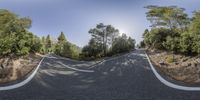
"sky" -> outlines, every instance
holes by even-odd
[[[32,20],[32,27],[28,30],[39,36],[46,36],[50,34],[54,40],[57,38],[61,31],[65,33],[67,40],[81,47],[87,44],[91,37],[88,33],[89,29],[94,28],[98,23],[102,23],[111,25],[118,29],[121,33],[125,33],[135,39],[138,44],[142,39],[142,35],[145,29],[149,28],[150,24],[146,17],[145,13],[148,10],[143,7],[150,5],[169,6],[176,5],[179,7],[185,8],[190,17],[192,16],[192,11],[200,10],[200,0],[0,0],[0,9],[6,9],[11,11],[15,13],[21,17],[30,17]]]

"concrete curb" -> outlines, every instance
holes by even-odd
[[[0,87],[0,91],[10,90],[13,89],[18,88],[22,86],[23,86],[29,82],[30,82],[37,72],[41,64],[45,57],[43,57],[39,63],[34,71],[33,71],[31,75],[30,75],[24,80],[16,84],[12,85],[11,85]]]
[[[149,57],[145,51],[145,53],[151,68],[154,74],[160,82],[161,82],[167,86],[178,90],[191,91],[200,91],[200,87],[191,87],[179,85],[172,83],[164,79],[156,70],[151,62]]]

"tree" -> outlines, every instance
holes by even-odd
[[[131,49],[135,49],[135,42],[136,44],[135,40],[130,37],[129,37],[127,41],[128,41],[128,43],[129,51]]]
[[[192,21],[189,31],[193,37],[192,51],[198,53],[200,56],[200,11],[196,12],[194,12],[194,18],[193,16]]]
[[[77,59],[79,58],[79,54],[80,52],[78,51],[81,51],[77,49],[80,49],[75,45],[67,41],[67,40],[63,32],[61,32],[57,39],[58,40],[55,46],[55,52],[54,53],[61,56],[70,58]]]
[[[27,17],[20,17],[13,13],[7,10],[5,10],[1,9],[0,12],[0,40],[5,42],[1,42],[0,47],[1,47],[0,54],[3,55],[19,55],[19,56],[28,54],[30,51],[31,45],[31,41],[34,35],[26,30],[31,27],[31,20]]]
[[[61,32],[60,36],[58,38],[58,43],[60,43],[67,42],[66,38],[63,32]]]
[[[163,42],[167,41],[166,40],[166,37],[172,34],[169,34],[170,30],[165,28],[154,28],[152,29],[151,30],[151,31],[147,33],[145,33],[144,38],[144,42],[147,47],[154,49],[165,49],[167,48],[163,47]]]
[[[135,48],[135,40],[130,37],[127,37],[126,34],[121,34],[123,35],[115,39],[114,43],[112,48],[113,48],[112,54],[113,52],[113,54],[120,53],[130,51],[130,50]]]
[[[192,51],[196,53],[198,53],[198,54],[200,58],[200,35],[194,35],[193,38]]]
[[[82,50],[82,55],[83,53],[84,57],[96,57],[94,58],[99,57],[100,57],[103,52],[101,48],[102,45],[100,43],[96,42],[94,38],[93,38],[89,41],[88,45],[84,46]]]
[[[102,23],[99,24],[98,23],[96,27],[89,30],[89,34],[91,34],[91,38],[92,37],[87,45],[83,47],[81,56],[84,58],[84,57],[89,58],[98,58],[104,56],[112,56],[112,55],[117,53],[126,52],[130,50],[135,48],[135,40],[130,37],[127,37],[124,33],[121,37],[119,34],[120,34],[118,29],[115,28],[111,25],[105,25]]]
[[[166,49],[171,51],[176,50],[175,52],[178,52],[180,49],[180,37],[178,37],[172,38],[171,36],[167,36],[166,40],[167,41],[163,42],[163,45]]]
[[[48,34],[46,38],[46,49],[48,53],[51,52],[52,52],[52,43],[50,35]]]
[[[31,47],[31,52],[35,53],[36,52],[40,53],[43,45],[42,46],[42,42],[39,37],[35,36],[33,36]]]
[[[146,28],[145,30],[142,36],[144,37],[142,38],[146,37],[144,36],[147,35],[149,32],[148,28],[147,30]]]
[[[63,32],[61,32],[57,40],[58,40],[57,44],[56,42],[55,53],[59,55],[63,55],[64,53],[64,46],[69,46],[65,44],[67,44],[67,42],[66,38]],[[66,48],[65,47],[65,49],[66,49]]]
[[[192,50],[193,38],[190,33],[186,32],[185,31],[182,35],[181,33],[180,42],[180,48],[181,50],[180,51],[184,53],[187,53],[188,54],[192,52]]]
[[[173,52],[178,51],[179,51],[181,47],[180,45],[182,44],[176,45],[176,43],[180,43],[184,44],[184,42],[177,39],[180,39],[180,34],[185,33],[183,32],[188,31],[189,23],[190,25],[190,20],[188,16],[185,12],[185,10],[184,8],[180,8],[176,6],[155,6],[149,5],[151,6],[144,7],[148,9],[148,12],[146,14],[147,19],[151,22],[153,28],[159,28],[163,27],[169,29],[170,29],[170,33],[169,31],[170,36],[167,35],[168,39],[167,37],[166,41],[159,41],[164,43],[161,44],[165,45],[164,47],[173,51]],[[182,51],[185,51],[185,45],[182,45],[183,48]],[[149,43],[149,42],[147,38],[146,42]],[[174,55],[173,58],[174,60]],[[186,39],[185,37],[184,39]]]
[[[41,42],[42,46],[41,47],[40,53],[45,54],[47,50],[46,49],[46,38],[43,36],[42,35]]]
[[[113,43],[115,36],[116,38],[119,33],[118,30],[113,27],[114,26],[109,25],[105,25],[102,23],[99,24],[96,24],[98,25],[94,28],[89,30],[89,32],[94,40],[100,44],[103,52],[103,55],[106,56],[109,45],[112,45],[112,41]]]
[[[166,27],[171,29],[172,31],[174,28],[178,28],[182,30],[186,29],[190,22],[190,21],[187,14],[184,11],[186,10],[183,8],[179,8],[176,6],[155,6],[152,5],[144,7],[150,10],[146,13],[147,20],[148,19],[152,23],[152,27]]]

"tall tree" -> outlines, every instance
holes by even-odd
[[[58,42],[67,42],[66,38],[63,32],[61,32],[58,38]]]
[[[112,26],[110,25],[105,25],[102,23],[98,24],[97,25],[95,28],[89,30],[89,32],[92,36],[93,39],[99,44],[100,44],[103,51],[103,55],[105,56],[107,52],[108,46],[111,45],[114,40],[115,37],[116,39],[117,35],[118,37],[119,31]]]
[[[58,43],[56,45],[55,50],[56,54],[62,55],[64,52],[64,46],[68,46],[66,45],[67,43],[67,41],[65,36],[63,32],[61,32],[58,38]]]
[[[46,46],[48,54],[50,52],[52,52],[52,41],[50,35],[48,34],[45,41],[46,41]]]
[[[193,37],[193,43],[192,48],[193,52],[195,52],[199,54],[199,58],[200,56],[200,11],[196,11],[195,13],[194,11],[194,17],[192,18],[192,22],[190,27],[190,31],[189,31]]]
[[[150,10],[146,13],[147,20],[148,19],[152,23],[152,27],[157,28],[163,27],[168,28],[172,31],[170,33],[171,35],[173,44],[174,43],[178,41],[175,41],[175,38],[177,38],[175,33],[176,33],[175,31],[177,30],[183,32],[188,29],[187,28],[188,26],[190,21],[187,14],[184,11],[186,10],[183,8],[179,8],[176,6],[155,6],[149,5],[151,6],[144,7]],[[175,47],[173,45],[172,48],[173,46],[172,51],[174,51],[172,52],[177,51]],[[173,58],[174,60],[174,55]]]
[[[31,45],[31,41],[33,37],[33,34],[29,32],[28,31],[27,29],[31,27],[31,20],[27,17],[20,17],[13,13],[7,10],[1,9],[0,10],[0,43],[1,41],[0,48],[0,54],[3,55],[8,55],[12,54],[17,55],[24,55],[29,53],[30,51]],[[4,40],[5,39],[7,40]],[[4,41],[6,42],[3,42]]]

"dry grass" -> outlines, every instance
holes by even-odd
[[[175,54],[174,59],[175,57],[175,62],[172,61],[173,54],[169,52],[164,52],[148,51],[148,53],[150,57],[151,60],[157,69],[164,74],[167,75],[176,80],[185,82],[193,84],[194,83],[200,83],[200,58],[199,58],[196,56],[188,56],[177,54]],[[196,64],[198,65],[195,65]]]
[[[4,75],[4,76],[0,78],[0,83],[5,83],[17,80],[18,79],[22,78],[31,72],[38,64],[42,57],[40,55],[30,54],[30,55],[16,59],[9,60],[9,64],[6,66],[5,67],[3,70],[2,68],[0,73],[3,73]],[[3,60],[7,59],[9,58],[1,58],[0,60],[1,64]]]

